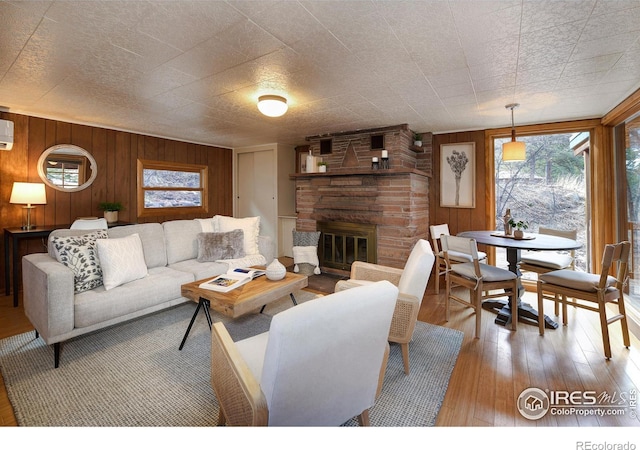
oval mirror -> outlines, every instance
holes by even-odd
[[[96,162],[92,155],[84,149],[75,145],[65,144],[61,144],[50,147],[42,153],[38,161],[38,172],[40,177],[44,183],[53,188],[65,192],[73,192],[82,190],[90,186],[97,176],[97,167]]]

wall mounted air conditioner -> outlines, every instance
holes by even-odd
[[[0,150],[11,150],[13,146],[14,136],[14,123],[10,121],[0,120]]]

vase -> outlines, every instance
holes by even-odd
[[[505,214],[503,218],[504,232],[505,235],[511,235],[512,230],[510,222],[511,218],[510,209],[507,209]]]
[[[318,165],[319,172],[322,173],[326,173],[327,166],[325,165],[320,165],[319,167]]]
[[[104,217],[108,224],[109,223],[114,223],[118,221],[118,211],[104,211]]]
[[[519,229],[517,229],[513,231],[514,238],[517,239],[523,239],[524,235],[524,231]]]
[[[269,264],[266,269],[266,277],[270,280],[275,281],[280,280],[284,278],[286,274],[286,267],[276,258]]]

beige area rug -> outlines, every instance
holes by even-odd
[[[167,427],[216,425],[219,406],[210,384],[210,333],[204,314],[200,313],[181,352],[178,348],[196,306],[189,303],[63,343],[60,368],[53,369],[53,350],[31,332],[0,340],[0,367],[19,426],[83,426],[106,427],[160,426]],[[408,376],[404,375],[400,348],[393,344],[382,393],[370,414],[371,426],[434,426],[462,341],[462,332],[419,322],[410,347],[412,373]],[[236,321],[225,320],[231,335],[236,340],[268,330],[271,315],[293,305],[287,296],[266,309],[264,314],[253,314]],[[310,301],[316,294],[301,291],[295,294],[298,302]],[[353,420],[344,425],[353,426],[358,424]],[[214,321],[221,318],[213,314]]]

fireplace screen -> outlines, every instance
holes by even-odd
[[[320,250],[320,266],[344,270],[350,270],[351,264],[355,261],[361,261],[375,263],[377,259],[376,252],[377,245],[376,240],[376,226],[367,224],[336,222],[318,222],[318,230],[322,232]]]

